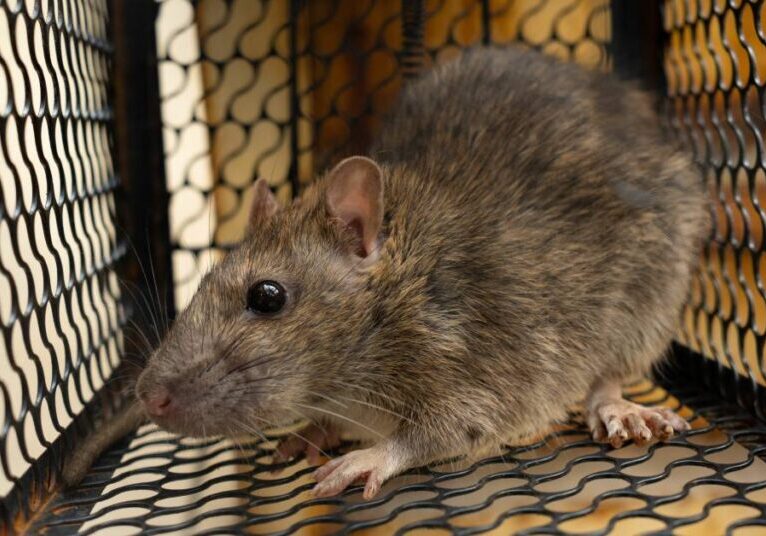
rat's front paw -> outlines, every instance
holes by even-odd
[[[326,497],[336,495],[358,480],[363,480],[365,485],[363,495],[366,500],[373,497],[379,492],[381,485],[399,470],[388,455],[381,449],[373,447],[361,450],[353,451],[329,461],[313,474],[318,483],[313,490],[314,495],[318,497]]]
[[[319,458],[320,454],[327,454],[323,451],[334,448],[340,445],[341,441],[339,431],[331,425],[320,426],[312,423],[300,431],[288,437],[282,439],[279,443],[274,453],[272,461],[278,463],[291,459],[305,452],[306,457],[310,464],[315,465],[319,463]]]
[[[622,399],[613,400],[609,399],[602,402],[590,411],[588,418],[588,423],[594,439],[600,442],[607,441],[615,448],[621,447],[626,440],[632,439],[639,445],[644,444],[654,439],[665,440],[671,437],[676,433],[690,429],[689,424],[670,409],[657,407],[647,407]]]

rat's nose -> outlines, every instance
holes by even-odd
[[[157,388],[155,391],[143,397],[143,402],[150,416],[159,417],[168,415],[173,409],[174,405],[172,396],[168,389],[164,388]]]

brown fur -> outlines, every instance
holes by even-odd
[[[664,137],[646,96],[624,84],[533,52],[476,50],[408,85],[370,153],[383,171],[385,215],[374,262],[360,262],[356,235],[328,214],[325,179],[306,190],[300,201],[253,226],[246,240],[205,277],[197,294],[177,321],[140,380],[137,393],[144,395],[160,384],[170,388],[184,410],[159,424],[189,434],[224,434],[260,429],[304,415],[317,420],[329,415],[310,406],[349,416],[386,436],[385,444],[397,446],[398,470],[446,455],[529,434],[564,416],[567,407],[583,399],[599,378],[623,379],[646,372],[670,343],[686,294],[698,247],[707,230],[707,210],[701,180],[689,159]],[[287,308],[275,318],[257,318],[245,311],[247,288],[264,278],[278,280],[290,294]],[[342,397],[375,404],[389,413],[350,402],[345,410],[332,400]]]

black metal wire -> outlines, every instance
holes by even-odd
[[[294,155],[298,155],[299,141],[299,110],[300,104],[298,82],[298,71],[297,66],[299,54],[297,32],[293,31],[290,34],[290,68],[290,153]],[[293,197],[297,197],[300,192],[300,179],[297,158],[292,158],[290,163],[289,178],[292,189]],[[290,27],[294,28],[297,27],[299,14],[303,6],[301,0],[290,0]]]
[[[422,68],[424,57],[423,36],[424,38],[424,6],[421,0],[413,1],[402,0],[402,45],[401,62],[402,68],[405,78],[413,77],[417,75]]]
[[[714,223],[711,239],[705,250],[702,268],[694,283],[691,299],[684,313],[685,322],[681,342],[717,362],[717,368],[706,367],[704,371],[719,370],[707,381],[723,397],[734,399],[763,418],[766,414],[766,402],[757,386],[766,386],[766,362],[763,349],[766,342],[766,294],[761,272],[764,247],[764,221],[763,192],[766,185],[763,134],[766,123],[763,113],[763,67],[766,50],[761,17],[764,2],[741,3],[730,1],[710,5],[668,2],[663,5],[666,37],[665,68],[668,85],[668,114],[672,128],[693,150],[701,167],[712,198]],[[734,369],[740,376],[731,382],[721,372]]]
[[[78,433],[91,427],[94,408],[83,409],[107,380],[123,354],[122,328],[127,320],[114,267],[127,251],[115,228],[114,190],[119,183],[113,167],[112,130],[113,119],[109,81],[113,50],[108,35],[108,12],[106,2],[4,2],[0,3],[0,87],[0,296],[0,351],[2,427],[0,431],[0,517],[7,526],[30,514],[30,502],[46,494],[65,454]]]

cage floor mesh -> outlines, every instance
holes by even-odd
[[[303,458],[288,463],[276,474],[270,461],[275,439],[235,445],[229,441],[176,438],[148,424],[101,458],[80,487],[57,496],[32,528],[32,533],[131,534],[187,533],[213,534],[246,532],[316,534],[358,531],[373,534],[407,533],[427,528],[448,533],[607,533],[622,534],[672,531],[677,534],[722,534],[766,531],[766,425],[754,421],[737,409],[692,392],[668,391],[646,380],[627,391],[633,400],[677,409],[694,426],[689,432],[666,443],[640,447],[630,444],[616,450],[593,442],[576,419],[541,440],[474,464],[454,462],[413,471],[389,481],[375,500],[363,501],[359,486],[334,499],[314,499],[311,495],[313,469]]]

